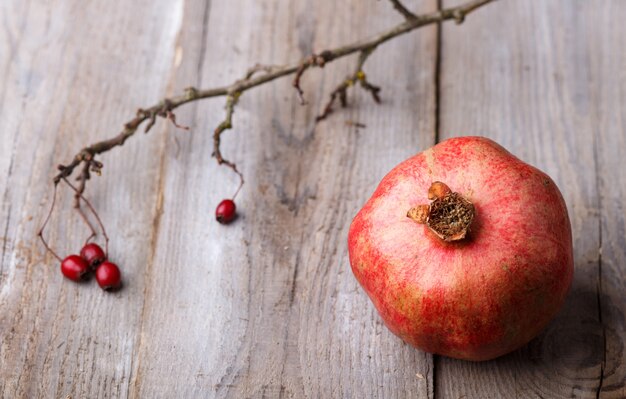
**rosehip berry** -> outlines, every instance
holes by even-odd
[[[229,199],[225,199],[217,206],[216,211],[216,219],[219,223],[226,224],[231,222],[235,219],[236,215],[236,206],[233,200]]]
[[[100,246],[94,243],[89,243],[84,246],[81,250],[80,255],[83,259],[87,261],[88,265],[93,268],[97,266],[101,263],[106,260],[106,256],[104,252]]]
[[[61,271],[64,276],[70,280],[78,282],[83,280],[89,270],[89,266],[86,260],[77,255],[70,255],[63,260],[61,264]]]
[[[104,261],[106,262],[101,263],[96,270],[96,279],[98,283],[102,289],[107,291],[116,289],[121,286],[121,274],[119,269],[117,265],[108,261]]]

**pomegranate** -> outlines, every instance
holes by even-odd
[[[374,304],[388,328],[406,342],[424,351],[456,358],[476,361],[492,359],[517,349],[537,335],[555,315],[563,303],[571,284],[573,273],[573,254],[570,224],[565,203],[556,185],[546,174],[521,161],[495,142],[481,137],[460,137],[447,140],[403,162],[386,175],[372,196],[355,217],[349,230],[348,245],[352,271]]]

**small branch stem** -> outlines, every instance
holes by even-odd
[[[79,175],[77,179],[78,181],[78,185],[76,193],[74,195],[74,208],[76,209],[84,223],[86,224],[90,231],[90,236],[86,239],[85,244],[89,242],[91,239],[97,235],[96,231],[86,215],[82,209],[80,205],[80,197],[79,193],[83,193],[85,189],[86,182],[90,177],[90,162],[84,160],[83,166]]]
[[[88,227],[90,230],[90,234],[88,237],[85,241],[84,245],[86,245],[92,238],[96,237],[97,233],[91,223],[88,219],[87,215],[84,213],[83,209],[79,206],[75,208],[81,217],[81,218]]]
[[[277,70],[284,67],[279,66],[269,65],[257,64],[250,68],[249,68],[245,76],[244,80],[248,80],[252,78],[255,74],[259,72],[272,73]]]
[[[44,230],[48,223],[51,217],[53,211],[56,204],[57,191],[58,183],[55,182],[53,187],[53,197],[51,205],[46,217],[38,233],[40,239],[47,251],[51,253],[59,262],[62,262],[62,258],[49,246],[45,239],[43,235]]]
[[[418,17],[410,11],[402,4],[400,0],[390,0],[390,1],[395,9],[404,16],[406,20],[412,20]]]
[[[300,80],[304,72],[309,68],[313,66],[317,66],[323,68],[325,64],[333,59],[333,55],[331,51],[326,50],[319,54],[313,54],[301,61],[295,73],[295,76],[292,84],[297,91],[301,105],[305,105],[306,102],[303,96],[303,91],[300,86]]]
[[[232,116],[236,105],[241,94],[239,91],[232,94],[228,94],[225,108],[226,112],[225,120],[221,122],[215,130],[213,134],[214,148],[213,155],[216,159],[219,165],[225,165],[232,169],[240,178],[240,184],[233,197],[234,200],[244,183],[244,178],[242,173],[237,168],[236,164],[226,159],[222,156],[220,148],[221,140],[221,135],[227,130],[232,128]]]
[[[78,188],[72,185],[65,177],[61,179],[75,192],[75,193],[87,206],[92,213],[96,219],[101,229],[103,236],[105,240],[105,254],[108,255],[108,248],[109,238],[106,232],[106,230],[98,214],[95,209],[87,198],[80,192]],[[82,217],[86,217],[82,212],[81,210]],[[55,191],[56,189],[56,183],[55,185]]]
[[[363,49],[359,54],[359,55],[354,73],[342,82],[331,92],[329,100],[324,108],[323,113],[316,117],[316,122],[319,122],[327,118],[333,111],[333,106],[338,97],[342,107],[347,107],[347,90],[352,87],[358,82],[363,89],[370,92],[375,102],[380,104],[381,100],[378,93],[381,91],[380,87],[373,85],[367,80],[366,75],[363,71],[363,66],[368,58],[375,49],[375,47]]]

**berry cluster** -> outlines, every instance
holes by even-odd
[[[88,243],[81,248],[80,255],[70,255],[61,261],[61,271],[64,276],[69,279],[77,282],[85,280],[94,269],[96,279],[100,287],[104,290],[108,291],[117,289],[121,287],[121,274],[117,265],[107,260],[107,256],[100,246],[94,243]]]

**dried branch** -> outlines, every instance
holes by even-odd
[[[84,201],[88,208],[92,213],[96,219],[104,237],[105,241],[105,254],[108,254],[108,248],[109,238],[103,223],[93,205],[83,195],[80,191],[79,187],[76,187],[69,182],[65,176],[59,180],[54,182],[53,187],[53,197],[50,208],[38,233],[38,236],[49,253],[50,252],[60,263],[63,260],[48,244],[44,237],[44,231],[50,219],[56,204],[57,191],[59,182],[63,181],[74,191],[76,200],[75,207],[84,222],[86,223],[90,230],[91,234],[86,240],[85,244],[97,234],[95,230],[80,206],[80,200]],[[85,180],[81,180],[83,183]]]
[[[227,95],[227,99],[225,108],[226,112],[225,120],[221,122],[215,130],[213,136],[214,146],[213,155],[216,159],[219,165],[225,165],[232,169],[240,178],[240,184],[233,197],[234,198],[244,184],[244,178],[242,173],[237,168],[236,164],[224,158],[223,157],[220,150],[221,136],[224,131],[232,128],[232,116],[236,105],[241,94],[240,92],[235,92],[237,93]]]
[[[358,82],[364,90],[369,91],[377,104],[381,102],[379,95],[381,88],[372,84],[368,81],[365,73],[363,70],[363,66],[368,57],[375,49],[375,47],[361,50],[354,73],[342,82],[331,92],[329,101],[327,103],[322,113],[316,118],[316,122],[323,120],[331,114],[333,110],[333,105],[338,97],[343,108],[347,106],[347,90],[352,87]]]
[[[332,51],[324,51],[319,54],[313,54],[301,61],[298,67],[292,84],[297,91],[301,104],[305,106],[306,102],[303,96],[303,91],[300,86],[300,80],[303,74],[309,67],[314,66],[322,67],[322,69],[327,62],[333,59],[332,56],[333,55]]]
[[[277,70],[281,68],[280,66],[270,65],[257,64],[250,68],[249,68],[245,76],[244,80],[248,80],[252,78],[255,74],[259,72],[272,73]]]
[[[390,0],[390,1],[395,9],[404,16],[407,20],[411,20],[417,18],[417,16],[410,11],[402,4],[400,0]]]
[[[457,7],[448,8],[421,15],[413,15],[400,24],[371,38],[357,41],[334,49],[326,50],[318,54],[314,54],[294,64],[283,66],[263,67],[257,66],[250,69],[244,79],[239,80],[228,86],[206,89],[187,88],[182,94],[164,100],[148,108],[138,110],[135,117],[126,123],[120,133],[112,138],[95,143],[80,150],[68,165],[59,165],[59,172],[54,178],[55,185],[62,179],[69,177],[79,165],[83,164],[83,171],[90,170],[99,173],[103,165],[93,158],[98,155],[124,144],[126,140],[135,134],[141,124],[147,121],[144,131],[148,132],[155,124],[157,117],[169,119],[177,126],[173,110],[187,103],[207,98],[223,96],[231,97],[231,105],[227,104],[227,119],[214,131],[214,145],[217,143],[214,153],[218,163],[229,166],[242,178],[241,174],[233,163],[224,159],[219,150],[219,138],[223,132],[231,126],[232,115],[237,97],[247,90],[285,76],[295,74],[293,84],[303,102],[300,81],[304,72],[311,67],[321,67],[334,60],[356,53],[367,54],[380,45],[394,38],[426,25],[453,19],[458,23],[462,22],[465,16],[476,9],[494,0],[473,0]],[[376,100],[379,89],[367,82],[363,73],[363,78],[359,80],[363,88],[370,91]],[[81,174],[78,178],[77,194],[83,193],[88,175]],[[391,0],[395,7],[401,6],[400,10],[405,9],[405,15],[408,10],[398,1]],[[257,77],[256,72],[265,72]],[[343,95],[339,93],[340,100]]]
[[[96,231],[86,215],[82,209],[80,205],[80,195],[84,190],[85,185],[86,181],[90,179],[90,162],[85,162],[78,177],[77,176],[78,183],[78,187],[75,193],[74,200],[74,207],[78,212],[82,220],[86,224],[90,231],[90,236],[86,239],[85,243],[89,242],[91,239],[97,235]],[[57,184],[55,181],[55,185]]]
[[[80,200],[82,200],[87,206],[90,211],[96,219],[101,230],[103,236],[105,240],[105,254],[108,254],[108,248],[109,238],[107,234],[103,223],[100,217],[95,209],[88,199],[80,192],[78,188],[71,184],[65,177],[61,179],[73,190]],[[91,226],[81,209],[81,215],[90,226],[92,230],[93,235],[95,235],[95,230]],[[56,184],[55,182],[55,192],[56,190]],[[89,241],[90,237],[87,241]]]

